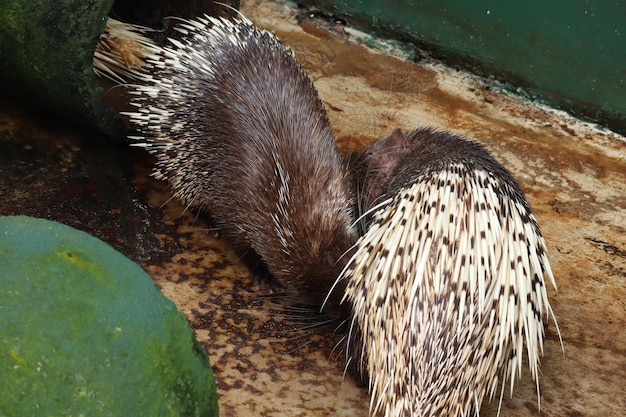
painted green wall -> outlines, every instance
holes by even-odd
[[[382,0],[304,0],[310,4],[315,3],[323,9],[346,18],[352,24],[361,25],[393,38],[410,41],[433,52],[437,56],[455,65],[460,65],[486,76],[492,75],[515,86],[524,88],[530,96],[589,120],[600,122],[622,133],[626,133],[626,2],[615,0],[528,0],[522,1],[500,0],[440,0],[436,1]]]

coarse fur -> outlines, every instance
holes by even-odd
[[[273,276],[285,284],[292,284],[313,303],[319,304],[347,261],[343,255],[357,239],[353,226],[352,201],[347,169],[339,154],[324,107],[311,81],[289,50],[272,34],[256,27],[246,19],[235,21],[205,17],[181,23],[182,40],[169,40],[172,45],[148,59],[153,68],[144,86],[138,86],[132,104],[138,109],[129,118],[142,135],[132,139],[157,157],[154,177],[169,181],[175,196],[188,206],[209,212],[220,233],[230,239],[237,250],[254,270],[254,253],[259,255]],[[330,305],[339,306],[340,295]]]
[[[555,284],[540,230],[521,189],[511,174],[478,143],[451,134],[430,129],[417,129],[409,133],[397,130],[389,137],[353,154],[350,160],[358,181],[360,206],[364,212],[365,231],[340,280],[346,281],[345,297],[354,310],[347,355],[352,359],[347,368],[369,377],[369,386],[372,393],[371,411],[386,416],[477,416],[484,397],[492,398],[499,383],[510,383],[511,390],[521,371],[524,344],[532,377],[538,384],[539,358],[543,351],[543,312],[555,318],[547,298],[545,280]]]

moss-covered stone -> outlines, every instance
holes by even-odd
[[[96,129],[110,138],[123,139],[124,129],[121,120],[113,110],[104,102],[102,89],[97,82],[93,70],[93,54],[100,35],[104,29],[113,0],[5,0],[0,3],[0,77],[4,83],[5,92],[17,97],[31,105],[42,108],[87,127]]]
[[[159,291],[149,276],[138,266],[98,239],[56,222],[26,217],[0,217],[0,416],[81,416],[217,416],[217,400],[213,375],[205,353],[195,339],[185,319]]]

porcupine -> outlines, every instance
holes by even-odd
[[[545,242],[523,192],[513,176],[478,143],[446,132],[423,128],[406,133],[398,129],[389,136],[351,155],[351,166],[356,178],[365,231],[340,279],[346,285],[345,298],[353,308],[353,316],[348,346],[349,369],[370,383],[372,413],[381,412],[386,416],[459,416],[478,415],[484,395],[492,398],[499,382],[504,387],[508,378],[512,393],[514,381],[520,376],[524,342],[532,377],[536,382],[539,397],[538,369],[544,334],[542,315],[544,311],[555,319],[546,294],[545,279],[556,285],[546,254]]]
[[[313,303],[319,304],[345,264],[342,256],[357,239],[353,226],[352,201],[346,166],[340,155],[323,105],[312,83],[291,52],[273,35],[256,27],[246,19],[231,21],[206,17],[183,22],[178,29],[184,36],[182,40],[169,39],[172,45],[146,59],[153,68],[144,85],[137,87],[131,103],[138,109],[128,115],[141,134],[133,140],[158,158],[154,177],[170,181],[174,196],[188,206],[208,212],[221,235],[226,236],[251,269],[256,280],[271,289],[281,288],[270,276],[282,283],[292,284]],[[263,263],[257,264],[259,255]]]

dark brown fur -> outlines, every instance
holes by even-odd
[[[140,110],[150,105],[175,111],[169,120],[157,120],[154,127],[145,131],[147,148],[158,156],[157,175],[169,179],[177,196],[187,204],[208,211],[221,234],[229,239],[263,283],[265,268],[282,283],[293,285],[313,303],[320,304],[347,260],[343,255],[356,240],[356,233],[352,230],[351,195],[346,166],[340,158],[325,110],[312,83],[291,53],[272,35],[245,22],[219,24],[210,29],[193,29],[196,38],[172,50],[180,59],[180,64],[173,65],[165,60],[161,71],[155,71],[154,79],[171,83],[180,91],[163,87],[155,100],[142,95],[137,100]],[[329,305],[329,311],[339,305],[338,294]],[[173,141],[176,145],[164,150],[162,144]],[[269,287],[280,288],[275,283],[264,281]],[[258,254],[264,263],[260,265],[254,254]],[[211,67],[207,72],[200,64]]]
[[[525,199],[517,182],[507,170],[491,156],[481,144],[449,133],[431,128],[418,128],[406,133],[396,128],[389,137],[376,141],[362,149],[349,155],[349,166],[355,181],[355,192],[357,196],[357,205],[355,212],[362,215],[388,197],[392,196],[422,173],[428,171],[436,172],[445,169],[451,163],[461,162],[474,169],[484,169],[494,172],[510,186],[514,198],[525,203]],[[370,217],[365,216],[364,223]]]

